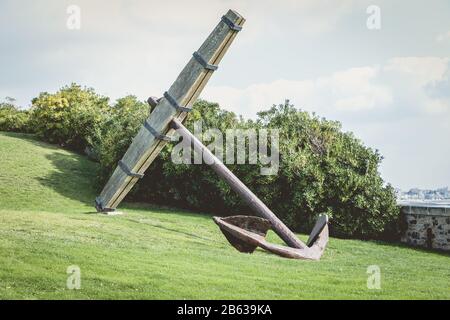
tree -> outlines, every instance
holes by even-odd
[[[6,97],[4,102],[0,102],[0,131],[25,132],[30,132],[29,121],[29,114],[27,111],[21,110],[15,105],[15,99],[10,97]]]
[[[109,177],[116,166],[118,161],[120,160],[145,120],[149,114],[149,106],[139,100],[134,96],[130,95],[125,97],[118,99],[113,106],[104,113],[101,124],[96,127],[93,135],[89,140],[96,158],[100,163],[101,167],[99,184],[103,184]]]
[[[43,139],[52,143],[57,143],[63,146],[67,146],[78,151],[83,151],[89,144],[89,139],[91,139],[95,130],[103,122],[103,114],[108,111],[108,98],[96,94],[92,88],[83,88],[79,85],[73,83],[69,86],[62,87],[58,92],[52,94],[45,92],[32,100],[32,124],[38,136]]]
[[[392,227],[396,222],[399,212],[396,202],[394,190],[389,184],[385,184],[378,171],[379,166],[383,158],[378,151],[367,147],[351,133],[343,132],[339,122],[327,120],[296,109],[287,102],[283,105],[275,106],[269,110],[258,114],[259,122],[265,126],[279,128],[281,132],[280,143],[281,164],[280,168],[281,172],[273,183],[273,187],[283,190],[276,199],[272,200],[273,206],[295,229],[305,231],[310,227],[316,215],[322,212],[326,213],[332,218],[331,231],[335,236],[366,238],[372,238],[392,236]]]

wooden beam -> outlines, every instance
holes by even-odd
[[[116,208],[138,180],[138,175],[143,174],[153,161],[167,142],[156,138],[152,133],[143,126],[138,133],[123,157],[122,161],[135,176],[127,174],[121,167],[117,167],[110,178],[96,201],[97,211],[110,211]],[[203,67],[196,58],[192,57],[168,91],[169,95],[174,98],[180,106],[190,108],[196,100],[210,78],[214,70]],[[229,10],[198,50],[197,53],[209,64],[217,66],[236,36],[238,30],[231,28],[232,24],[240,28],[246,20],[233,10]],[[174,108],[167,98],[163,98],[159,102],[147,120],[148,125],[161,134],[171,136],[173,133],[168,126],[173,117],[183,121],[187,115],[185,111]]]

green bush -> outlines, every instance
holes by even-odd
[[[25,133],[30,132],[29,122],[29,113],[25,110],[21,110],[16,107],[14,103],[14,99],[8,97],[6,102],[0,102],[0,131],[24,132]]]
[[[277,174],[266,176],[259,174],[263,164],[227,165],[230,169],[290,227],[298,231],[309,232],[318,214],[327,213],[331,218],[331,231],[334,236],[365,238],[393,238],[397,235],[395,223],[399,214],[392,186],[384,183],[378,171],[382,158],[378,151],[366,147],[350,133],[343,132],[340,123],[320,118],[313,114],[298,110],[288,103],[280,105],[259,113],[256,121],[244,120],[232,113],[220,109],[218,104],[198,100],[185,124],[192,131],[195,120],[203,120],[203,131],[209,128],[216,128],[223,132],[229,129],[279,129],[279,143],[280,166]],[[91,89],[82,88],[73,83],[54,94],[42,93],[33,102],[31,113],[31,122],[38,135],[48,141],[65,145],[76,150],[85,150],[100,163],[99,190],[103,186],[125,152],[149,113],[149,107],[134,96],[128,96],[117,100],[114,105],[109,106],[107,98],[99,96]],[[198,165],[173,164],[171,154],[174,144],[168,144],[147,171],[145,176],[130,193],[128,200],[142,201],[229,215],[251,212],[241,200],[206,164]]]
[[[31,117],[31,123],[37,135],[44,140],[74,149],[78,151],[84,151],[89,145],[89,141],[92,139],[95,129],[100,126],[103,121],[104,113],[108,113],[108,98],[97,95],[92,88],[83,88],[75,83],[65,87],[53,94],[45,92],[32,100]]]
[[[105,183],[107,179],[116,167],[118,162],[126,151],[131,143],[133,138],[137,133],[145,120],[149,114],[149,106],[146,104],[137,100],[135,96],[131,95],[118,99],[114,105],[105,112],[101,124],[96,127],[94,133],[89,141],[93,148],[94,157],[99,161],[101,168],[99,175],[100,184]]]
[[[385,185],[378,171],[382,158],[378,151],[364,146],[362,142],[354,137],[352,133],[342,132],[340,123],[331,121],[297,110],[287,103],[258,114],[259,120],[265,126],[280,129],[280,173],[273,182],[273,188],[282,187],[283,192],[279,193],[277,198],[272,200],[271,206],[285,218],[296,229],[306,231],[303,225],[310,227],[316,215],[321,212],[327,213],[332,219],[331,231],[334,236],[366,238],[389,238],[397,236],[392,229],[399,215],[393,187]]]

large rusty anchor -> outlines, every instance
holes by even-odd
[[[258,247],[287,258],[317,260],[321,258],[328,241],[329,236],[328,225],[328,219],[326,215],[320,216],[317,221],[312,231],[306,244],[299,240],[293,232],[249,189],[205,146],[177,119],[173,119],[170,126],[177,131],[188,144],[193,145],[195,152],[202,154],[206,163],[208,163],[216,173],[224,179],[227,183],[260,217],[250,216],[234,216],[222,218],[217,216],[213,218],[231,245],[241,252],[251,253]],[[268,229],[271,229],[279,235],[286,243],[288,247],[270,243],[265,239]]]
[[[288,247],[271,243],[265,239],[267,232],[271,227],[270,221],[266,219],[253,216],[233,216],[225,218],[213,217],[214,221],[218,224],[221,230],[231,245],[235,247],[238,251],[246,253],[252,253],[258,246],[266,250],[286,258],[300,259],[319,260],[323,253],[328,241],[328,228],[326,216],[321,216],[317,221],[315,226],[312,231],[306,244],[301,248],[296,248]]]

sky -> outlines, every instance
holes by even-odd
[[[413,1],[397,0],[292,0],[244,1],[208,0],[202,1],[66,0],[0,0],[0,99],[7,96],[16,98],[19,105],[29,108],[31,99],[43,91],[52,92],[67,84],[74,82],[93,88],[99,93],[115,99],[131,93],[144,100],[150,95],[159,96],[168,89],[181,70],[228,9],[234,9],[246,18],[246,23],[200,97],[218,103],[225,109],[253,119],[257,112],[288,100],[297,107],[342,123],[344,130],[351,131],[368,146],[379,150],[384,157],[380,170],[384,180],[399,188],[436,188],[450,185],[450,0]],[[72,7],[79,8],[79,29],[73,19],[77,14]]]

